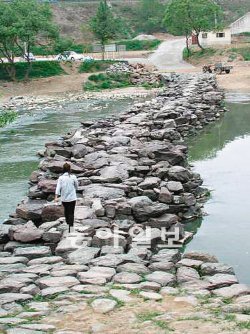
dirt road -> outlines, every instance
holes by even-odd
[[[163,71],[190,70],[194,69],[194,67],[183,60],[183,55],[182,57],[183,50],[185,47],[185,39],[183,38],[176,38],[178,39],[173,39],[163,42],[155,52],[154,54],[149,57],[149,60],[158,70]]]

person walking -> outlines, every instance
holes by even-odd
[[[76,201],[77,200],[76,191],[78,188],[78,181],[76,177],[76,176],[71,174],[71,167],[69,163],[65,163],[63,166],[63,175],[60,176],[58,180],[55,195],[55,202],[58,202],[59,196],[61,196],[62,206],[63,204],[66,222],[69,226],[69,232],[73,231],[74,220],[74,216]]]

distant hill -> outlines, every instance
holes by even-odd
[[[93,16],[99,3],[99,0],[93,0],[69,1],[65,0],[63,1],[51,2],[52,7],[56,23],[59,25],[61,33],[65,37],[69,37],[78,42],[88,42],[93,38],[87,28],[89,19]],[[227,24],[229,24],[245,14],[246,12],[250,11],[250,0],[217,0],[225,12],[225,20]],[[134,27],[134,22],[136,22],[136,7],[140,0],[109,0],[113,7],[117,15],[125,19],[132,28]],[[168,3],[170,0],[162,0],[163,3]]]

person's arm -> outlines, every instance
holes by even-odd
[[[59,195],[60,197],[61,191],[61,178],[59,177],[57,184],[55,195],[55,202],[59,201],[58,200]]]

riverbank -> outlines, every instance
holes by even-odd
[[[134,105],[121,115],[95,122],[83,121],[80,129],[58,141],[47,143],[40,169],[32,174],[29,200],[24,200],[17,208],[16,212],[1,228],[2,251],[0,261],[3,274],[0,286],[0,301],[4,317],[0,321],[6,333],[30,329],[59,333],[68,330],[74,333],[99,333],[116,333],[128,329],[127,333],[139,333],[143,327],[145,333],[163,333],[171,327],[182,333],[186,330],[194,330],[197,325],[208,334],[208,327],[203,324],[204,318],[209,324],[210,333],[226,330],[233,325],[233,329],[246,334],[249,325],[243,313],[249,308],[249,287],[239,284],[232,267],[218,263],[215,257],[201,253],[186,253],[183,258],[178,250],[168,249],[172,234],[180,246],[192,236],[183,229],[183,221],[203,214],[201,201],[207,192],[201,188],[202,179],[187,166],[186,148],[182,139],[220,118],[225,111],[222,105],[223,93],[218,90],[214,77],[209,75],[168,76],[168,87],[151,101]],[[67,234],[67,227],[62,216],[61,207],[45,201],[52,199],[57,177],[65,160],[70,161],[80,183],[76,213],[75,233]],[[121,321],[121,313],[126,314],[126,328]],[[108,228],[108,236],[101,235],[102,228]],[[162,231],[171,233],[164,242]],[[198,311],[201,306],[207,311],[201,315]],[[213,323],[216,317],[218,324]]]

